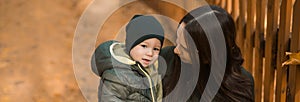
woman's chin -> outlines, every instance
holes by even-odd
[[[181,60],[182,62],[191,64],[193,62],[190,60],[182,58]]]

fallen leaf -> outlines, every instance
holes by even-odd
[[[296,53],[286,52],[286,55],[290,56],[288,57],[290,58],[286,61],[282,63],[282,66],[287,65],[300,65],[300,52]]]

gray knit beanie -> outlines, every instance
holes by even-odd
[[[152,38],[157,38],[161,43],[161,45],[163,45],[164,37],[164,31],[162,25],[152,16],[135,15],[129,22],[126,26],[126,41],[125,39],[126,53],[128,53],[129,55],[130,50],[137,45],[145,40]]]

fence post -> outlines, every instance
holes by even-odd
[[[221,7],[222,7],[221,4],[221,0],[216,0],[215,3],[217,5]]]
[[[273,50],[273,44],[275,40],[276,31],[277,31],[278,17],[279,3],[280,3],[279,0],[268,0],[267,8],[267,29],[266,38],[265,57],[265,71],[264,90],[264,102],[271,102],[273,101],[274,91],[274,70],[275,66],[273,63],[273,53],[272,48]]]
[[[252,73],[252,69],[253,65],[252,67],[253,59],[253,31],[255,11],[253,8],[255,8],[255,0],[248,0],[247,3],[247,18],[246,31],[246,35],[244,47],[244,56],[245,60],[244,67],[251,73]]]
[[[243,55],[244,55],[244,48],[243,50],[244,46],[243,48],[244,44],[244,39],[245,41],[244,37],[245,39],[244,31],[245,27],[244,29],[245,23],[245,0],[239,0],[239,13],[240,11],[237,21],[237,33],[236,40],[237,44],[240,48]]]
[[[254,49],[255,57],[254,73],[255,87],[255,102],[261,102],[262,98],[262,84],[263,60],[263,53],[264,49],[263,49],[261,44],[264,39],[264,34],[265,10],[265,2],[262,0],[257,0],[256,5],[257,5],[256,14],[256,24],[255,41],[255,51]]]
[[[291,49],[290,47],[291,52],[295,52],[300,51],[300,18],[299,20],[300,14],[300,0],[296,0],[294,5],[293,8],[293,25],[292,32],[291,45]],[[299,79],[297,79],[296,81],[297,76],[299,78],[300,76],[300,66],[290,65],[289,69],[289,73],[288,92],[288,99],[287,97],[288,102],[293,102],[300,101],[299,97],[297,100],[296,96],[300,95],[295,93],[298,91],[299,91]]]
[[[226,11],[226,0],[221,0],[220,3],[220,7],[224,8]]]
[[[238,3],[238,0],[232,0],[232,5],[233,5],[231,14],[234,20],[235,21],[236,21],[238,14],[238,8],[239,10],[238,5],[239,7]]]
[[[286,50],[287,52],[288,40],[290,32],[291,18],[291,16],[290,18],[292,7],[292,0],[283,0],[281,4],[280,11],[280,23],[278,37],[278,42],[277,59],[276,63],[277,62],[276,66],[277,70],[276,84],[275,101],[276,102],[282,102],[286,101],[286,95],[287,77],[287,72],[286,67],[282,67],[282,63],[287,59],[285,55]]]
[[[232,13],[232,9],[234,6],[232,4],[233,0],[227,0],[226,5],[227,12],[230,14]]]

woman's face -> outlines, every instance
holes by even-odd
[[[177,35],[176,44],[176,48],[174,49],[174,53],[178,55],[180,57],[181,61],[185,62],[186,63],[190,63],[192,62],[191,59],[190,55],[187,49],[188,49],[187,42],[186,44],[186,39],[183,32],[185,32],[184,26],[185,28],[185,23],[181,23],[179,26],[179,28],[177,30]]]

